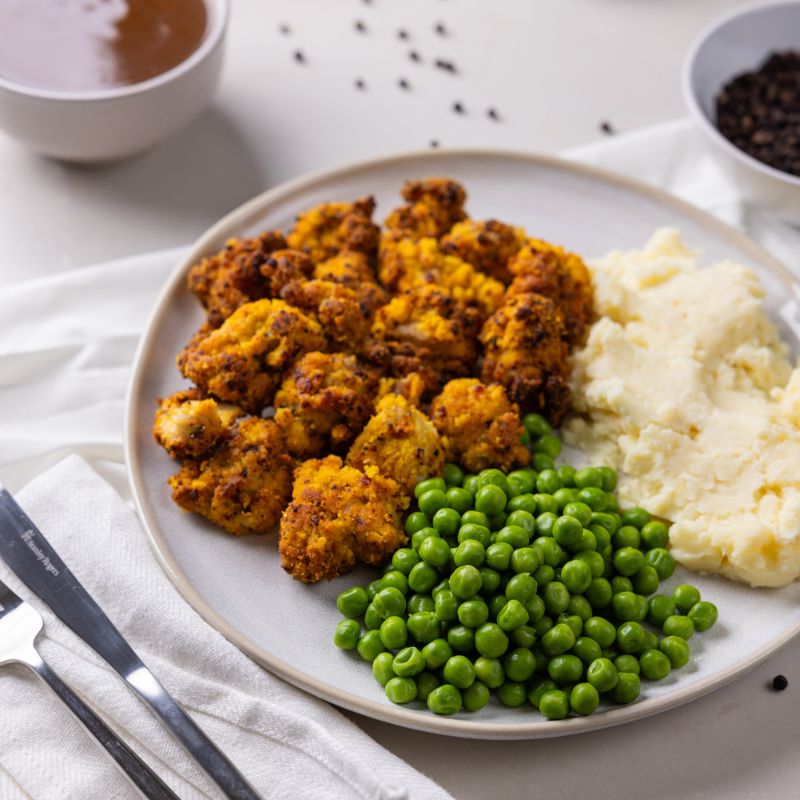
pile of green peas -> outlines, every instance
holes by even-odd
[[[378,580],[342,591],[336,602],[343,616],[334,633],[334,644],[345,650],[355,650],[368,663],[391,702],[404,704],[419,700],[437,715],[479,710],[489,702],[492,692],[508,708],[531,704],[548,720],[593,713],[603,697],[624,705],[638,698],[642,678],[655,682],[690,660],[689,638],[715,624],[718,610],[693,586],[681,583],[668,594],[658,594],[660,582],[671,577],[676,565],[668,550],[668,527],[640,507],[620,511],[614,492],[618,476],[607,466],[582,469],[554,465],[562,446],[545,419],[536,413],[524,416],[524,441],[532,450],[532,467],[506,473],[488,468],[476,475],[465,475],[457,465],[446,464],[443,476],[422,481],[415,488],[416,507],[404,522],[411,546],[398,549]]]

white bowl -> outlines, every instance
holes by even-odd
[[[800,1],[785,0],[765,5],[749,6],[724,16],[714,23],[699,37],[691,48],[684,64],[683,81],[684,97],[693,118],[705,135],[710,147],[720,164],[737,184],[748,201],[765,206],[789,222],[800,224],[800,178],[770,167],[742,151],[722,135],[715,126],[715,98],[724,85],[738,74],[758,68],[768,55],[775,51],[800,50]]]
[[[92,162],[116,160],[145,151],[185,126],[207,106],[212,98],[221,72],[224,39],[229,13],[228,0],[206,0],[208,15],[208,32],[197,50],[177,66],[151,79],[127,86],[92,92],[68,92],[31,87],[0,77],[0,126],[7,134],[40,154],[67,161]]]

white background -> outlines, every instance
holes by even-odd
[[[555,152],[599,137],[602,120],[621,132],[685,114],[680,94],[680,64],[691,41],[711,19],[741,3],[716,0],[372,0],[234,0],[226,66],[217,102],[194,125],[147,155],[122,164],[88,168],[69,167],[37,158],[0,134],[0,285],[126,255],[187,243],[241,201],[285,179],[310,170],[385,153],[428,147],[434,137],[444,146],[472,145]],[[407,731],[351,715],[370,735],[465,800],[490,797],[778,798],[796,796],[800,683],[794,681],[800,648],[797,641],[748,676],[686,707],[625,727],[567,739],[506,743],[453,740]],[[769,679],[780,671],[790,677],[790,688],[780,695],[767,689]],[[431,66],[436,56],[455,61],[459,74],[452,75]],[[432,28],[442,20],[449,34],[439,37]],[[457,116],[450,106],[462,101],[468,113]],[[303,66],[291,58],[297,48],[307,57]],[[420,65],[408,59],[411,48],[423,56]],[[502,119],[494,123],[485,113],[495,107]],[[395,36],[401,26],[411,34],[407,42]],[[368,27],[363,35],[353,29],[358,18]],[[356,77],[367,83],[365,92],[353,88]],[[408,92],[397,87],[400,77],[410,82]],[[291,26],[290,36],[279,33],[281,23]]]

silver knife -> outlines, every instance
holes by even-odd
[[[198,764],[231,800],[261,800],[259,795],[231,763],[172,698],[144,664],[99,606],[84,588],[7,490],[0,483],[0,555],[19,579],[51,609],[53,613],[101,656],[149,706],[193,757]]]

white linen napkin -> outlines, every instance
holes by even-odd
[[[13,492],[37,476],[18,496],[22,504],[165,685],[260,789],[280,798],[446,798],[444,791],[380,747],[333,708],[302,693],[253,664],[200,619],[178,595],[157,565],[131,509],[122,453],[123,406],[135,345],[160,289],[182,251],[172,250],[128,259],[14,286],[0,293],[0,478]],[[132,795],[123,780],[33,676],[18,668],[0,673],[0,798],[124,798]],[[734,188],[717,169],[689,121],[680,121],[588,145],[566,155],[661,186],[742,228],[800,273],[800,232],[772,221],[765,213],[744,207]],[[146,758],[183,798],[218,797],[209,782],[102,661],[34,600],[47,621],[40,648],[45,656]],[[30,595],[0,562],[0,578],[29,601]]]

